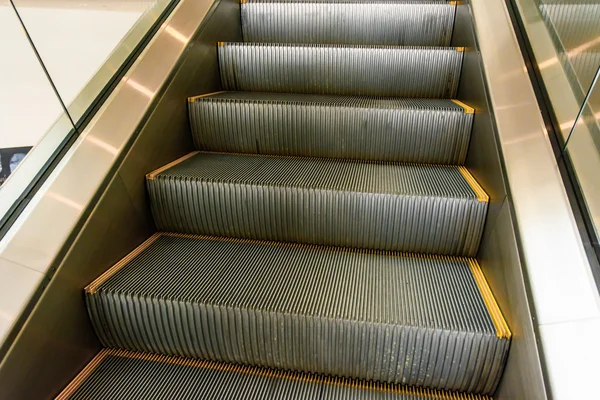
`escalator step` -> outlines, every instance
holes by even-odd
[[[436,98],[455,98],[463,59],[463,48],[433,47],[414,47],[335,45],[228,43],[220,42],[218,48],[219,65],[222,85],[227,90],[352,95]]]
[[[168,357],[106,349],[100,352],[64,391],[58,396],[56,400],[77,399],[85,400],[124,399],[240,399],[261,400],[282,399],[337,400],[342,399],[361,400],[491,400],[489,397],[375,383],[367,383],[353,380],[325,377],[266,369],[232,365],[203,361],[197,361],[176,357]]]
[[[147,182],[154,218],[159,230],[186,233],[328,245],[451,255],[474,256],[480,241],[488,205],[488,197],[464,167],[366,162],[333,159],[195,152],[147,175]]]
[[[452,34],[456,4],[441,0],[437,1],[425,1],[395,2],[383,0],[332,1],[326,0],[291,1],[287,0],[242,0],[241,9],[242,30],[244,41],[253,42],[342,44],[387,45],[412,45],[449,46]]]
[[[458,102],[443,100],[357,97],[275,93],[235,92],[221,92],[189,98],[189,112],[194,140],[198,149],[209,151],[355,159],[366,160],[463,165],[467,151],[473,118],[473,109]]]
[[[130,350],[205,359],[377,381],[485,394],[493,393],[501,374],[510,342],[510,333],[476,261],[471,259],[429,256],[236,239],[157,233],[86,288],[88,310],[99,337],[105,346]]]

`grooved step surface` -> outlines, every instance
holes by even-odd
[[[149,175],[147,181],[153,214],[159,230],[177,232],[304,243],[440,254],[473,256],[477,251],[487,211],[487,195],[476,192],[467,180],[468,172],[457,167],[363,162],[318,158],[282,157],[218,153],[198,153],[166,169]]]
[[[386,161],[463,165],[468,147],[473,117],[460,106],[449,100],[410,99],[315,95],[258,93],[252,92],[222,92],[189,99],[189,112],[194,141],[198,149],[210,151],[339,158]]]
[[[437,98],[452,98],[456,95],[464,53],[455,48],[437,47],[416,47],[272,44],[238,43],[220,43],[218,47],[219,64],[223,88],[228,90],[353,95]]]
[[[366,384],[362,382],[262,369],[228,365],[210,362],[200,362],[172,357],[160,357],[144,354],[110,350],[103,350],[78,377],[81,381],[68,387],[57,399],[59,400],[72,399],[90,400],[119,399],[233,399],[270,400],[274,399],[323,400],[349,399],[354,400],[492,400],[485,396],[461,394],[375,383]]]
[[[244,41],[251,42],[300,43],[387,45],[415,45],[448,46],[452,35],[456,5],[443,1],[413,1],[407,2],[377,1],[317,1],[250,0],[241,4],[241,18]]]
[[[264,366],[331,375],[479,393],[491,393],[497,385],[508,350],[510,333],[490,315],[498,309],[494,302],[484,299],[480,286],[488,292],[487,284],[477,282],[473,271],[481,271],[472,259],[414,256],[397,253],[367,251],[220,238],[174,236],[162,234],[154,237],[86,289],[88,309],[99,336],[106,346],[132,350]]]

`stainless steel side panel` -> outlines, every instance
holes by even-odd
[[[519,255],[509,203],[501,159],[494,129],[493,117],[485,93],[485,86],[480,53],[475,40],[470,9],[466,4],[457,7],[456,26],[453,41],[469,47],[464,59],[460,85],[457,98],[475,108],[476,112],[466,165],[477,180],[490,196],[489,209],[478,258],[486,277],[513,334],[511,346],[504,374],[494,398],[501,399],[544,399],[546,395],[544,386],[543,377],[527,294],[523,281],[522,265]]]
[[[132,249],[155,230],[149,211],[144,186],[144,177],[146,173],[190,151],[192,146],[186,109],[186,97],[221,89],[217,65],[216,44],[218,40],[241,40],[239,5],[232,0],[198,1],[183,0],[177,7],[127,74],[76,144],[72,148],[0,245],[0,263],[13,265],[24,270],[37,272],[45,282],[40,297],[30,292],[20,311],[26,308],[32,310],[25,321],[16,321],[9,338],[14,339],[5,352],[0,368],[0,399],[40,399],[54,397],[99,349],[100,345],[90,325],[83,299],[83,287]]]
[[[495,399],[531,398],[578,399],[597,397],[597,360],[600,356],[600,303],[598,294],[547,134],[504,0],[470,0],[474,26],[485,74],[488,97],[497,129],[496,139],[509,190],[508,196],[495,212],[490,208],[490,217],[479,256],[484,271],[515,335],[504,378]],[[511,214],[520,252],[511,251]],[[473,162],[473,174],[478,177],[478,165],[485,167],[484,156],[478,159],[467,159],[467,165]],[[535,362],[536,342],[540,348],[541,363],[545,380],[540,380],[540,366]],[[528,313],[528,298],[534,319]],[[518,258],[523,268],[518,268]]]

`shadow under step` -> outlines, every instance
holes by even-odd
[[[293,156],[344,158],[365,160],[463,165],[467,153],[473,119],[474,109],[456,100],[446,100],[379,98],[278,93],[234,92],[219,92],[190,98],[188,102],[190,121],[195,145],[200,150],[224,152],[267,154]]]
[[[489,198],[464,167],[366,162],[321,158],[308,158],[222,153],[195,152],[147,175],[146,181],[155,221],[159,230],[165,231],[313,244],[451,255],[475,256],[481,239]]]
[[[222,238],[159,233],[153,236],[86,288],[86,303],[99,338],[105,346],[138,351],[205,359],[377,381],[485,394],[493,393],[502,373],[510,342],[510,333],[477,263],[471,259],[427,256]]]
[[[347,44],[411,45],[448,46],[452,36],[456,3],[443,0],[435,1],[424,1],[396,2],[377,0],[339,1],[333,2],[326,0],[297,1],[281,0],[241,0],[241,22],[244,41],[251,42]]]
[[[220,42],[218,46],[219,69],[223,88],[227,90],[351,95],[438,98],[452,98],[456,97],[462,64],[464,48],[444,47],[406,47],[384,46],[284,44],[228,43]]]
[[[133,399],[163,400],[168,399],[229,399],[270,400],[274,399],[301,400],[338,400],[342,399],[357,400],[491,400],[489,397],[423,389],[304,374],[202,361],[196,361],[183,358],[161,356],[108,349],[103,349],[59,396],[57,400],[71,399],[76,400]]]

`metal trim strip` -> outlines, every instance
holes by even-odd
[[[463,108],[466,114],[474,114],[475,110],[473,107],[469,106],[461,101],[456,99],[451,99],[451,101],[460,106]]]
[[[84,368],[69,384],[55,399],[58,400],[67,400],[95,370],[98,366],[107,356],[111,354],[111,351],[101,350]]]
[[[89,293],[96,293],[98,287],[104,282],[112,276],[129,262],[160,237],[161,235],[160,233],[156,233],[149,238],[141,244],[135,249],[125,257],[108,270],[101,275],[90,284],[83,289]]]
[[[458,170],[469,184],[477,196],[478,201],[488,203],[489,201],[489,196],[468,170],[465,166],[457,166]]]
[[[497,330],[496,334],[499,339],[511,339],[512,334],[508,326],[496,301],[478,262],[474,259],[470,259],[469,262],[473,276],[478,286],[480,292],[483,298],[489,313]]]
[[[154,180],[155,179],[157,175],[174,166],[192,157],[198,153],[199,153],[199,151],[196,151],[189,153],[172,162],[165,165],[151,172],[146,175],[146,178],[150,180]]]

